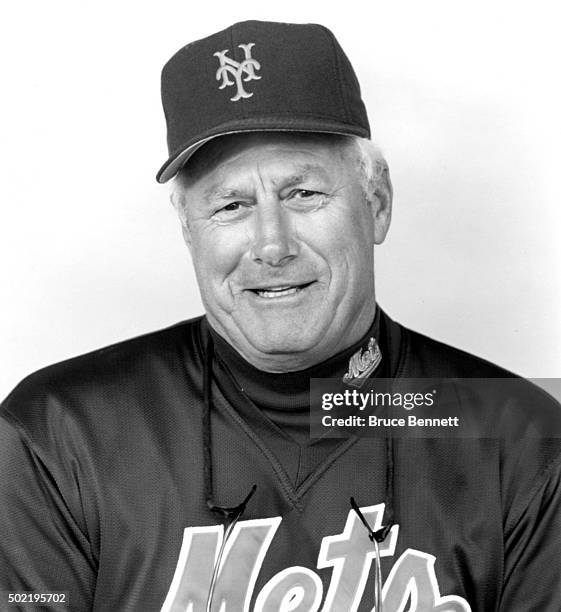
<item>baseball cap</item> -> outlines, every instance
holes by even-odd
[[[370,128],[357,77],[346,55],[330,30],[318,24],[297,24],[255,21],[244,21],[183,47],[167,62],[162,71],[161,86],[162,101],[167,125],[168,158],[157,174],[158,182],[163,183],[172,178],[196,150],[212,139],[228,134],[261,131],[286,131],[330,133],[370,138]]]

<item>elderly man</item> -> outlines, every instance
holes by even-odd
[[[383,242],[390,223],[392,191],[386,162],[371,141],[368,121],[353,68],[331,33],[322,26],[244,22],[182,48],[165,66],[161,80],[170,155],[157,177],[161,183],[172,178],[172,202],[178,210],[204,302],[205,316],[44,369],[25,380],[3,403],[0,422],[0,540],[2,609],[29,608],[113,611],[379,611],[558,610],[561,605],[561,572],[558,557],[561,443],[558,439],[491,437],[466,439],[370,437],[351,427],[338,436],[309,436],[310,379],[331,379],[355,391],[367,380],[497,378],[512,376],[484,361],[410,331],[391,320],[375,303],[373,245]],[[540,424],[557,405],[524,382],[524,402]],[[504,416],[510,407],[496,395],[477,407]],[[457,410],[474,409],[456,393]]]

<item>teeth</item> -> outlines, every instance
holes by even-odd
[[[269,298],[276,298],[294,294],[300,289],[296,287],[288,287],[286,288],[282,287],[278,288],[266,290],[258,290],[257,292],[260,297]]]

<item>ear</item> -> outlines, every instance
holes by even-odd
[[[191,233],[189,228],[185,220],[182,220],[182,232],[184,240],[186,244],[190,251],[191,251],[192,243]]]
[[[384,166],[377,184],[372,202],[372,212],[374,220],[374,244],[382,244],[390,227],[393,195],[393,190],[389,174],[388,166]]]
[[[182,232],[184,240],[190,251],[191,249],[192,239],[186,216],[183,203],[180,200],[175,190],[174,189],[170,195],[170,200],[176,211],[180,220],[182,228]]]

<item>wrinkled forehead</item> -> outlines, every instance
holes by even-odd
[[[199,149],[190,159],[187,165],[183,167],[178,176],[181,183],[191,183],[212,172],[225,162],[245,152],[273,150],[279,148],[303,152],[315,153],[319,152],[338,162],[342,161],[347,153],[352,147],[353,142],[351,137],[331,134],[311,133],[260,132],[256,133],[244,133],[227,135],[214,139]]]

